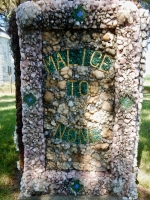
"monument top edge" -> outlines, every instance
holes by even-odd
[[[17,23],[20,28],[23,29],[31,27],[34,29],[38,28],[41,29],[51,29],[74,28],[80,28],[87,29],[92,28],[97,29],[95,28],[102,29],[114,29],[118,25],[118,21],[117,17],[119,12],[126,12],[129,16],[131,12],[135,12],[139,9],[133,2],[114,0],[84,0],[73,1],[63,0],[41,0],[39,1],[28,1],[21,4],[16,9],[16,13]]]

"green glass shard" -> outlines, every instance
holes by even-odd
[[[76,193],[80,191],[83,187],[84,186],[80,184],[79,180],[75,180],[77,181],[74,181],[74,183],[71,187]]]
[[[29,93],[30,94],[26,94],[23,99],[25,103],[27,103],[28,106],[32,106],[34,103],[35,105],[36,99],[33,94]]]
[[[87,15],[85,11],[81,5],[80,5],[77,7],[78,8],[73,11],[73,16],[76,20],[77,21],[81,22],[82,21],[86,18],[86,14]]]
[[[133,104],[133,101],[127,96],[123,98],[120,100],[121,105],[126,109],[130,108]]]

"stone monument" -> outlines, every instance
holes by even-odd
[[[41,193],[74,195],[78,194],[83,195],[104,195],[113,192],[124,199],[137,199],[137,187],[135,182],[138,170],[137,165],[137,155],[139,123],[143,96],[143,74],[145,70],[145,55],[147,42],[147,38],[149,33],[149,16],[148,11],[137,7],[134,3],[129,1],[107,0],[103,1],[89,0],[68,1],[66,0],[41,0],[39,1],[28,1],[20,5],[17,9],[17,22],[19,31],[21,60],[21,78],[22,108],[24,155],[24,170],[21,182],[21,192],[25,196]]]

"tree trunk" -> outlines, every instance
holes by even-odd
[[[16,23],[16,15],[15,11],[13,11],[10,18],[9,23],[8,34],[10,35],[11,39],[11,49],[13,54],[15,69],[15,76],[16,94],[15,92],[16,98],[16,125],[17,127],[16,132],[18,136],[19,155],[20,167],[20,171],[22,175],[24,164],[24,146],[22,140],[22,107],[21,90],[21,80],[20,75],[21,77],[20,64],[20,58],[21,60],[20,52],[19,41],[17,24]]]

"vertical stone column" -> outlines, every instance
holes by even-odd
[[[118,26],[116,30],[117,32],[117,46],[118,44],[117,57],[115,67],[116,72],[115,85],[115,111],[116,115],[115,119],[115,123],[113,131],[113,141],[112,148],[111,165],[112,173],[114,178],[113,183],[113,188],[114,192],[123,197],[123,199],[138,199],[136,183],[135,184],[137,173],[137,148],[139,136],[138,137],[139,123],[139,112],[141,105],[139,104],[141,100],[140,98],[141,94],[139,89],[140,81],[140,63],[142,51],[142,41],[140,38],[140,22],[139,11],[133,3],[129,2],[125,2],[120,5],[118,12]]]
[[[21,83],[22,101],[23,101],[22,105],[23,111],[22,115],[23,127],[22,131],[23,135],[24,151],[24,172],[22,178],[22,182],[21,184],[22,190],[30,192],[34,187],[35,190],[41,191],[41,188],[38,188],[38,181],[40,180],[42,172],[44,172],[45,168],[45,140],[43,130],[43,110],[42,87],[42,37],[40,31],[32,31],[28,32],[30,33],[24,32],[20,38],[21,63]]]

